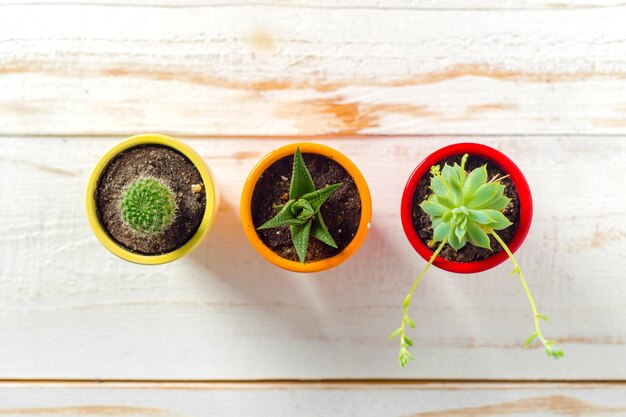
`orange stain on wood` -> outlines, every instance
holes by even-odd
[[[293,119],[299,130],[308,135],[315,135],[321,132],[327,133],[331,132],[335,135],[354,135],[360,132],[361,130],[378,126],[378,120],[376,116],[363,111],[359,103],[349,102],[345,102],[338,98],[331,98],[327,99],[317,99],[286,103],[282,104],[277,108],[276,113],[278,117]]]
[[[338,128],[337,133],[345,135],[355,134],[364,129],[378,126],[378,118],[370,112],[365,112],[361,111],[361,105],[357,103],[346,103],[336,102],[332,100],[315,100],[320,109],[321,113],[331,115],[335,121]]]
[[[605,5],[583,4],[579,4],[557,3],[550,3],[546,5],[551,9],[562,10],[588,9],[595,9],[613,7],[619,7],[619,5],[614,6],[610,5]]]
[[[592,125],[600,127],[626,127],[626,119],[619,119],[597,118],[593,118],[595,119],[591,119],[591,121]]]
[[[575,344],[598,345],[622,345],[626,344],[624,340],[620,338],[612,336],[604,336],[602,337],[565,337],[556,339],[557,344]]]
[[[584,71],[565,73],[543,72],[529,72],[512,70],[500,68],[487,64],[457,64],[445,70],[416,77],[412,81],[418,84],[425,83],[435,83],[465,77],[488,78],[501,81],[512,82],[545,83],[560,83],[582,81],[594,78],[601,78],[605,76],[613,77],[622,79],[626,77],[626,73],[622,72],[603,73],[594,71]]]
[[[422,118],[439,117],[440,113],[429,110],[429,106],[391,103],[383,103],[373,104],[352,102],[339,97],[324,99],[316,99],[289,103],[281,106],[277,112],[277,116],[294,119],[300,130],[314,134],[331,131],[335,135],[351,135],[364,134],[363,130],[379,127],[381,117],[391,114],[396,114]]]
[[[426,105],[416,105],[397,103],[384,103],[382,104],[374,104],[366,105],[366,107],[369,112],[381,114],[383,113],[390,114],[399,114],[423,118],[432,117],[438,117],[443,115],[441,113],[430,110],[430,107]]]
[[[445,416],[456,417],[481,417],[515,415],[541,413],[548,413],[561,415],[578,416],[622,415],[626,412],[626,408],[610,407],[592,404],[572,397],[556,395],[554,396],[536,397],[484,406],[450,409],[433,412],[422,412],[409,415],[406,417],[441,417]]]
[[[269,32],[263,29],[258,29],[251,33],[250,40],[250,44],[254,50],[264,52],[272,52],[275,48],[275,41]]]
[[[486,103],[484,104],[467,106],[466,111],[470,114],[475,114],[489,112],[497,111],[501,111],[516,110],[517,106],[511,104],[505,103]]]
[[[415,342],[421,347],[433,348],[444,345],[456,348],[467,349],[491,349],[514,350],[524,350],[524,340],[515,341],[510,343],[498,343],[490,340],[480,339],[472,337],[449,337],[447,338],[431,338],[427,341]],[[613,336],[585,337],[581,336],[570,336],[566,337],[555,338],[556,344],[561,345],[575,344],[582,345],[597,345],[618,346],[625,345],[626,341],[621,338]],[[539,343],[534,343],[527,349],[543,349],[543,346]]]
[[[232,156],[235,160],[243,160],[248,159],[257,158],[261,156],[261,152],[249,151],[237,151],[239,152],[234,152]]]
[[[17,102],[13,103],[4,105],[0,105],[0,112],[6,113],[10,113],[20,115],[26,115],[36,113],[40,110],[35,107],[24,103]]]
[[[592,249],[601,249],[613,243],[626,238],[626,232],[619,230],[613,230],[601,231],[599,225],[596,225],[595,229],[590,237],[572,244],[569,247],[570,252],[576,253]]]
[[[626,79],[626,72],[579,71],[567,73],[515,71],[482,63],[454,65],[442,70],[399,78],[392,78],[384,80],[368,78],[351,78],[347,75],[337,79],[319,77],[275,78],[262,77],[256,80],[245,81],[216,75],[209,72],[194,72],[164,68],[142,67],[136,64],[119,67],[110,67],[91,69],[75,64],[66,67],[45,62],[9,63],[0,68],[0,74],[21,73],[42,73],[64,77],[132,77],[171,82],[179,82],[211,87],[246,91],[254,94],[249,100],[257,101],[266,99],[261,93],[272,91],[295,90],[312,90],[322,93],[326,93],[350,87],[366,87],[397,88],[438,83],[468,77],[487,78],[501,82],[552,83],[566,83],[602,78]],[[428,106],[389,103],[378,104],[338,98],[318,98],[302,102],[289,102],[280,98],[275,98],[278,114],[295,120],[302,131],[312,134],[328,134],[351,135],[364,134],[363,130],[379,127],[381,117],[387,114],[400,114],[415,117],[436,117],[437,123],[445,123],[472,120],[478,113],[515,110],[515,106],[504,103],[486,103],[467,107],[466,114],[446,116],[429,110]],[[275,42],[268,33],[259,30],[253,34],[255,48],[262,48],[266,51],[275,47]],[[593,119],[590,123],[608,127],[625,127],[626,123],[624,119]]]
[[[171,416],[182,416],[182,414],[159,409],[138,407],[120,406],[93,405],[93,406],[48,407],[34,408],[6,409],[0,411],[0,415],[77,415],[100,416]]]
[[[437,83],[467,77],[488,78],[501,81],[512,82],[545,83],[566,83],[601,78],[626,79],[626,72],[579,71],[566,73],[548,72],[529,72],[504,69],[487,64],[457,64],[443,70],[394,79],[382,80],[354,77],[337,80],[293,79],[265,79],[257,81],[241,81],[205,73],[192,73],[185,71],[134,67],[130,65],[97,69],[89,69],[68,65],[62,66],[43,61],[25,63],[21,62],[7,63],[0,69],[0,74],[31,73],[42,73],[66,77],[98,77],[102,76],[123,77],[133,77],[207,85],[226,88],[262,91],[289,89],[314,89],[318,91],[331,91],[346,87],[362,86],[367,87],[398,87]]]

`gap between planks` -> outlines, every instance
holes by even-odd
[[[601,387],[626,387],[626,380],[568,380],[564,379],[544,380],[488,379],[323,379],[319,380],[305,379],[267,379],[233,380],[224,379],[208,380],[158,379],[29,379],[25,378],[13,379],[0,379],[0,387],[5,386],[43,385],[50,386],[87,386],[94,385],[100,387],[154,388],[207,389],[265,389],[269,388],[300,389],[362,389],[366,388],[379,389],[383,388],[396,389],[412,388],[427,389],[432,388],[465,389],[472,386],[476,389],[513,389],[539,387],[548,387],[552,388],[577,386],[582,388]]]
[[[425,134],[388,134],[344,135],[340,134],[314,135],[216,135],[196,134],[162,131],[147,131],[145,132],[130,132],[115,134],[110,133],[102,134],[95,133],[83,134],[22,134],[0,133],[0,139],[43,139],[47,138],[54,139],[122,139],[135,135],[153,133],[167,135],[183,139],[209,139],[228,140],[247,139],[266,140],[270,139],[293,140],[330,140],[334,139],[355,140],[374,140],[394,138],[448,138],[455,137],[463,139],[480,138],[505,138],[509,137],[526,138],[561,138],[565,137],[572,138],[626,138],[626,133],[598,133],[594,134],[582,133],[505,133],[499,134],[447,133]]]

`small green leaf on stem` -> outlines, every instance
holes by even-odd
[[[563,350],[559,348],[553,347],[549,348],[547,348],[546,351],[547,355],[556,359],[557,359],[564,356],[565,354]]]
[[[549,319],[546,315],[538,313],[538,314],[534,315],[538,318],[545,321],[546,322],[550,321],[549,320]]]
[[[529,336],[524,345],[527,349],[530,345],[535,339],[538,335],[538,334],[539,333],[535,332]]]
[[[403,305],[406,309],[409,306],[411,298],[411,294],[408,294],[405,298],[403,302]]]
[[[404,347],[403,346],[400,350],[399,356],[398,357],[398,361],[401,367],[403,368],[407,365],[409,360],[414,361],[415,361],[415,359],[413,355]]]
[[[399,328],[394,331],[388,336],[388,339],[391,340],[398,336],[402,331],[403,329],[401,328]]]

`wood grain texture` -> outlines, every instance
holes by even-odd
[[[532,134],[620,134],[626,132],[626,6],[620,1],[541,1],[502,2],[493,0],[457,1],[370,1],[216,2],[197,0],[103,1],[15,1],[0,4],[0,135],[125,135],[130,132],[157,131],[188,135],[249,135]]]
[[[374,204],[372,229],[360,251],[345,264],[331,271],[307,276],[282,271],[265,262],[247,243],[238,220],[238,202],[245,177],[261,156],[288,139],[199,139],[190,141],[214,171],[224,200],[215,227],[199,249],[184,259],[168,265],[148,267],[125,263],[107,252],[90,232],[83,209],[86,181],[95,163],[116,139],[4,138],[0,140],[0,329],[0,378],[159,379],[201,380],[343,378],[626,379],[626,288],[624,281],[626,242],[623,189],[626,177],[623,165],[626,143],[622,138],[592,137],[484,137],[476,140],[500,149],[514,159],[525,173],[535,196],[534,225],[518,256],[541,311],[553,319],[543,330],[567,350],[565,360],[551,361],[537,348],[526,350],[521,346],[532,330],[530,310],[518,280],[508,277],[509,264],[479,275],[457,276],[433,269],[419,288],[413,306],[417,362],[402,372],[396,364],[397,343],[387,341],[385,336],[399,324],[403,296],[424,262],[413,252],[401,229],[398,206],[406,178],[421,159],[437,148],[460,140],[446,137],[430,138],[341,139],[321,141],[347,154],[360,167],[371,188]]]
[[[626,389],[624,385],[578,384],[409,384],[405,385],[325,384],[83,384],[17,384],[3,383],[0,387],[0,416],[24,417],[29,416],[147,416],[151,417],[214,416],[226,417],[307,415],[314,416],[438,417],[545,416],[626,416]]]
[[[243,6],[260,8],[267,7],[276,7],[300,9],[315,9],[338,10],[345,9],[368,10],[464,10],[468,11],[501,10],[581,9],[618,8],[625,4],[619,0],[596,0],[592,2],[585,0],[568,0],[561,2],[555,2],[551,0],[521,0],[513,2],[506,2],[495,0],[388,0],[384,2],[373,0],[269,0],[262,1],[252,0],[242,0],[238,2],[221,2],[217,0],[137,0],[133,1],[115,0],[71,0],[67,1],[51,0],[15,0],[2,3],[9,5],[51,5],[61,4],[79,6],[114,6],[168,8],[235,8]]]

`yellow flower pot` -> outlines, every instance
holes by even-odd
[[[271,152],[258,162],[246,180],[243,190],[240,205],[240,216],[245,234],[251,244],[257,252],[270,262],[284,269],[297,272],[317,272],[337,266],[354,254],[364,240],[370,226],[372,210],[372,204],[369,189],[363,176],[354,163],[344,155],[334,149],[323,145],[311,143],[294,143],[279,148]],[[310,153],[322,155],[339,163],[353,178],[361,199],[361,218],[356,234],[350,243],[339,253],[329,258],[313,262],[303,263],[286,259],[280,256],[267,247],[259,237],[253,223],[251,208],[252,196],[258,180],[268,168],[283,157],[295,154],[297,146],[303,154]]]
[[[204,239],[214,222],[218,210],[219,196],[212,174],[199,155],[190,147],[178,140],[167,136],[156,134],[142,134],[128,138],[111,149],[102,157],[93,170],[88,183],[86,195],[86,207],[88,220],[95,235],[102,244],[112,253],[125,260],[140,264],[152,265],[165,263],[173,261],[189,253]],[[203,181],[206,195],[206,206],[204,215],[198,228],[192,238],[179,248],[171,252],[159,255],[143,255],[132,252],[123,247],[111,238],[102,225],[98,217],[94,195],[100,176],[111,160],[121,152],[140,145],[159,145],[176,150],[190,160],[198,170]]]

